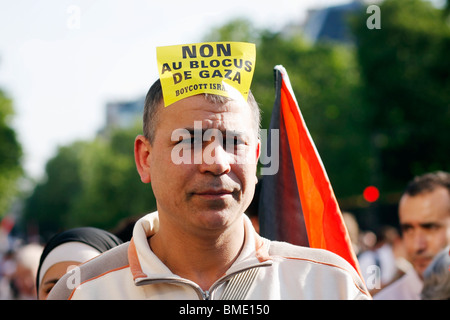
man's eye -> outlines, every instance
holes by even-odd
[[[202,144],[202,139],[196,138],[195,139],[192,135],[191,137],[187,137],[180,140],[177,142],[180,143],[185,144],[192,145],[196,143]]]
[[[407,233],[411,231],[413,229],[412,226],[408,225],[404,224],[406,225],[401,225],[401,229],[403,233]]]
[[[436,223],[426,223],[425,225],[424,223],[422,227],[427,230],[434,231],[439,229],[440,227],[440,225]]]
[[[244,141],[241,139],[237,137],[232,137],[224,139],[224,148],[228,147],[233,148],[235,148],[240,145],[244,144]]]

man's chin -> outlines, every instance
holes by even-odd
[[[212,209],[206,210],[202,210],[197,212],[197,220],[200,226],[206,229],[211,230],[221,230],[225,229],[231,225],[235,221],[237,217],[236,210],[232,210],[227,208],[220,210]]]
[[[198,211],[213,212],[230,211],[234,207],[236,209],[237,205],[236,201],[230,193],[225,195],[194,195],[192,199],[191,205],[193,205]]]
[[[414,264],[414,268],[417,273],[420,277],[421,279],[423,276],[423,274],[430,263],[431,261],[431,259],[420,259],[420,261],[415,261]]]

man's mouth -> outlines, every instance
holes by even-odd
[[[420,266],[428,265],[431,262],[432,258],[433,257],[428,257],[429,256],[425,257],[416,257],[413,259],[414,263]]]
[[[216,199],[225,198],[233,195],[233,191],[225,189],[207,189],[209,190],[204,190],[197,192],[194,193],[194,194],[203,198],[210,199]]]

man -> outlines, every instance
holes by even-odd
[[[405,300],[420,299],[420,295],[423,285],[423,273],[434,257],[443,249],[450,244],[450,173],[440,172],[429,173],[416,177],[408,185],[400,200],[399,207],[399,218],[402,231],[404,244],[408,258],[413,266],[412,270],[408,272],[401,278],[384,289],[374,296],[375,299],[392,299]]]
[[[207,94],[200,94],[185,98],[165,107],[159,79],[148,91],[144,113],[144,134],[135,139],[135,160],[142,182],[151,183],[157,202],[157,212],[145,216],[137,222],[130,242],[109,251],[81,266],[78,273],[68,273],[50,293],[49,299],[298,299],[369,299],[364,285],[353,268],[343,259],[327,251],[293,246],[286,243],[272,242],[259,236],[244,213],[253,198],[256,182],[256,164],[260,153],[259,130],[260,115],[258,106],[250,92],[248,101]]]

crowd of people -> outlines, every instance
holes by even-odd
[[[385,226],[377,236],[371,231],[359,229],[357,221],[351,213],[345,211],[343,215],[366,285],[374,299],[421,299],[446,300],[450,299],[450,249],[449,244],[450,174],[443,172],[437,172],[416,177],[408,186],[400,201],[399,212],[401,231],[391,226]],[[73,267],[87,261],[104,252],[123,243],[121,239],[112,233],[91,227],[67,230],[53,237],[44,245],[34,243],[19,245],[15,251],[2,252],[0,264],[0,300],[18,300],[45,299],[59,278]]]

